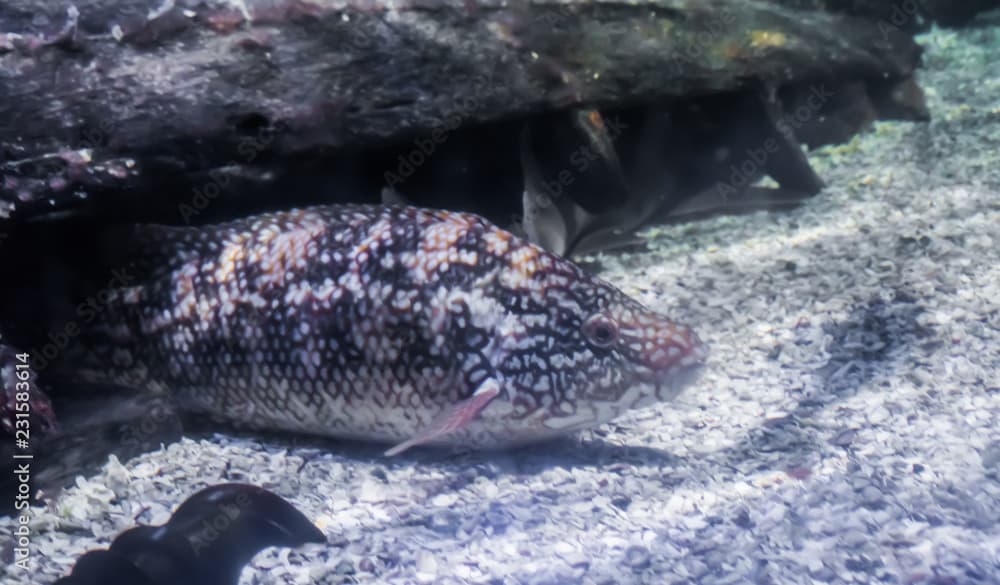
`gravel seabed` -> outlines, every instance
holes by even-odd
[[[936,30],[920,38],[927,50],[922,78],[934,119],[929,123],[884,123],[848,144],[811,153],[813,162],[830,187],[795,212],[714,219],[649,231],[651,252],[601,256],[602,275],[646,303],[693,325],[713,351],[705,377],[676,402],[640,411],[578,438],[503,454],[422,453],[386,460],[371,446],[228,435],[186,440],[122,464],[116,460],[33,512],[33,575],[9,566],[0,568],[3,583],[47,583],[69,570],[76,557],[136,523],[162,523],[175,506],[199,488],[226,480],[259,483],[292,501],[329,535],[329,547],[263,552],[244,573],[243,584],[328,583],[707,583],[1000,583],[1000,59],[1000,18],[991,23],[961,31]],[[9,549],[12,519],[0,519],[0,549]]]

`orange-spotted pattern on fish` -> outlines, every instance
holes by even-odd
[[[343,205],[272,213],[207,227],[138,226],[134,232],[134,258],[148,265],[136,282],[113,291],[108,308],[83,337],[92,350],[83,377],[172,393],[181,407],[256,427],[395,443],[392,454],[423,443],[489,448],[519,444],[601,424],[628,410],[671,398],[702,366],[708,351],[689,328],[647,309],[611,285],[586,274],[578,267],[471,214],[397,206]]]

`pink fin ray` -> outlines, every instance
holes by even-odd
[[[413,437],[391,448],[385,452],[385,456],[393,456],[401,453],[412,447],[428,443],[443,436],[466,427],[500,392],[500,385],[494,378],[489,378],[481,384],[472,396],[456,403],[448,408],[435,418],[428,426]]]

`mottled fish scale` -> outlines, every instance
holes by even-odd
[[[706,352],[691,330],[652,312],[608,284],[587,275],[575,265],[494,226],[476,215],[405,207],[347,205],[319,207],[268,214],[208,227],[139,226],[135,232],[136,260],[148,263],[133,286],[116,290],[99,324],[86,333],[85,341],[92,351],[85,378],[171,392],[182,407],[259,427],[400,443],[453,443],[475,447],[500,447],[600,424],[627,409],[670,398],[700,365]]]

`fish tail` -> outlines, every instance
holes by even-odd
[[[17,396],[14,389],[27,385],[30,396],[28,401],[32,416],[40,417],[40,425],[31,427],[44,431],[57,427],[51,398],[61,379],[72,377],[67,364],[78,362],[85,353],[81,347],[81,318],[77,310],[77,299],[88,295],[93,260],[99,253],[89,224],[63,220],[58,222],[33,222],[20,225],[0,241],[0,255],[3,259],[4,274],[0,288],[0,418],[0,427],[12,420]]]
[[[136,229],[132,226],[105,226],[86,219],[28,223],[2,242],[5,264],[10,270],[6,286],[0,288],[0,334],[7,345],[29,354],[33,368],[44,383],[68,379],[78,380],[77,371],[101,364],[103,356],[94,356],[107,348],[95,340],[95,334],[115,312],[111,310],[121,297],[140,282],[141,273],[150,268],[137,262],[143,249],[136,245]]]

